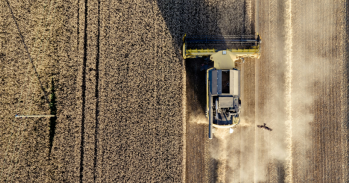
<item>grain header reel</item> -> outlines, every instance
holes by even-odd
[[[212,134],[215,128],[229,128],[231,133],[233,132],[233,128],[240,123],[241,101],[241,91],[240,86],[241,80],[240,71],[236,66],[235,62],[241,59],[244,63],[244,58],[260,58],[260,48],[261,40],[259,35],[227,36],[187,36],[186,33],[183,37],[183,58],[186,59],[204,57],[208,58],[214,62],[213,67],[206,69],[206,116],[209,120],[209,139],[212,139]]]

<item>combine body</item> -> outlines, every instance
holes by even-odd
[[[209,130],[209,137],[212,138],[212,127],[219,128],[231,128],[240,123],[239,115],[241,110],[240,89],[240,71],[236,70],[221,70],[213,68],[208,70],[207,75],[207,89],[208,87],[207,96],[207,108],[206,110],[208,115],[210,127]]]
[[[255,58],[259,58],[260,44],[261,41],[259,36],[199,36],[187,37],[186,34],[183,38],[183,57],[186,58],[208,57],[214,62],[214,66],[206,70],[206,91],[207,95],[206,102],[206,115],[209,119],[209,138],[211,139],[214,128],[230,128],[230,132],[232,133],[234,127],[240,123],[241,101],[240,77],[240,72],[237,68],[235,62],[246,57]],[[210,46],[215,47],[216,48],[207,48]]]

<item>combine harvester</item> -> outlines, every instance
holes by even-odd
[[[233,128],[240,123],[241,102],[240,75],[240,70],[237,69],[235,62],[241,59],[244,63],[244,58],[260,58],[260,46],[261,40],[259,35],[237,36],[188,36],[185,34],[183,38],[183,55],[184,59],[203,57],[209,58],[210,60],[214,62],[214,66],[206,70],[206,91],[207,95],[206,102],[206,115],[209,119],[209,139],[212,139],[212,134],[215,128],[229,128],[231,133],[233,132]],[[213,47],[215,49],[209,49],[209,47]]]

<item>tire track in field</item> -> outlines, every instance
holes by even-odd
[[[330,132],[333,137],[334,141],[337,142],[337,143],[332,144],[333,149],[332,154],[333,152],[333,157],[340,157],[340,156],[339,152],[341,148],[339,148],[338,143],[339,141],[340,143],[340,134],[338,133],[334,133],[332,132],[338,131],[338,127],[341,121],[339,117],[339,111],[341,110],[340,105],[339,95],[340,87],[339,83],[340,79],[340,76],[337,68],[340,68],[339,64],[338,54],[337,54],[339,49],[335,49],[336,45],[338,45],[340,41],[336,38],[339,36],[334,36],[330,38],[331,44],[331,58],[333,58],[333,66],[331,63],[331,67],[330,70],[333,74],[334,78],[330,81],[333,82],[333,86],[331,89],[333,102],[334,116],[334,121],[336,121],[336,123],[332,126],[332,130]],[[336,6],[340,3],[333,3],[331,9],[331,20],[330,24],[331,28],[330,35],[336,35],[336,28],[337,26],[334,27],[333,25],[338,25],[336,14],[337,10]],[[337,167],[337,162],[341,163],[337,158],[333,158],[333,160],[331,163],[332,170],[334,170],[334,177],[333,182],[338,181],[339,181],[340,174],[339,176],[340,169],[339,165]],[[331,113],[330,115],[329,119],[331,119]],[[331,73],[330,76],[332,75]]]
[[[328,75],[332,76],[329,80],[330,83],[329,88],[330,95],[328,99],[329,104],[330,103],[330,108],[335,111],[332,112],[334,113],[328,114],[328,120],[329,122],[333,120],[334,124],[333,125],[329,124],[330,127],[329,132],[329,138],[332,142],[333,141],[337,142],[337,135],[332,132],[336,131],[336,127],[339,122],[337,117],[336,112],[340,110],[340,107],[338,110],[337,105],[337,101],[338,97],[336,97],[337,91],[336,93],[334,89],[339,90],[339,89],[336,84],[337,79],[338,81],[337,75],[335,69],[334,71],[337,61],[336,63],[336,58],[334,55],[335,50],[333,50],[334,41],[334,37],[331,36],[329,39],[329,44],[330,48],[329,53],[330,58],[332,58],[329,70],[330,70],[330,74]],[[336,170],[337,166],[335,166],[336,159],[332,158],[337,155],[337,150],[336,143],[331,143],[330,141],[331,148],[329,148],[329,150],[331,154],[331,160],[329,163],[329,172],[333,175],[329,180],[330,182],[334,182],[337,178],[336,173],[337,175],[337,171],[332,172],[334,171],[332,170]],[[333,29],[333,25],[335,25],[334,14],[334,6],[332,2],[330,5],[330,10],[331,14],[329,17],[329,35],[334,35]]]
[[[286,113],[286,122],[285,120],[286,128],[286,133],[287,137],[286,138],[287,148],[288,152],[286,160],[287,161],[286,166],[286,174],[285,181],[288,182],[292,182],[293,176],[292,160],[293,162],[292,155],[292,119],[292,93],[291,95],[292,89],[292,43],[293,39],[292,24],[291,19],[292,21],[292,0],[287,0],[285,6],[286,4],[285,19],[286,34],[285,53],[285,62],[286,66],[285,81],[286,90],[285,91]]]
[[[319,156],[321,156],[321,149],[320,136],[321,134],[319,126],[319,120],[320,122],[319,116],[321,115],[315,115],[314,122],[315,135],[314,139],[315,143],[314,164],[314,178],[316,182],[319,182],[319,177],[321,176],[321,172],[320,167],[322,167],[321,164]],[[320,112],[321,100],[316,100],[314,108],[314,113],[317,114],[321,114]],[[314,55],[318,53],[319,51],[318,45],[319,45],[318,39],[315,39],[316,36],[318,36],[318,35],[314,35],[314,41],[312,46],[314,46]],[[314,89],[315,87],[314,93],[314,97],[315,95],[317,99],[319,99],[320,94],[318,94],[322,91],[319,91],[318,82],[315,82]],[[313,2],[314,11],[312,12],[319,12],[318,10],[318,6],[315,6],[315,3]],[[314,73],[312,78],[316,79],[316,74]],[[312,57],[312,62],[314,62],[316,58]],[[315,72],[319,72],[318,69],[320,68],[316,68]],[[312,29],[317,28],[316,26],[312,26]],[[312,14],[313,16],[312,18],[317,17]]]
[[[83,69],[82,78],[83,76],[82,83],[82,110],[81,129],[81,136],[80,155],[80,182],[82,183],[83,179],[83,170],[84,166],[83,162],[84,158],[84,145],[85,141],[84,137],[85,131],[85,114],[86,94],[86,75],[87,55],[87,9],[88,11],[87,6],[88,0],[85,0],[84,9],[84,28],[83,32],[84,36],[83,51],[84,49],[83,58]]]
[[[269,70],[268,75],[270,76],[269,83],[269,87],[267,104],[268,108],[272,108],[270,107],[275,106],[275,99],[273,96],[275,95],[276,87],[276,77],[275,73],[276,67],[275,63],[276,57],[276,48],[275,44],[277,40],[271,30],[275,29],[276,18],[275,5],[275,1],[271,0],[272,1],[269,1],[267,6],[268,16],[269,21],[266,29],[268,30],[267,33],[267,39],[271,41],[267,43],[266,47],[270,47],[270,54],[267,54],[267,59],[269,63]],[[269,182],[277,182],[277,173],[275,163],[272,161],[265,165],[267,173],[266,181]],[[268,136],[266,140],[268,149],[267,152],[268,161],[270,161],[273,151],[272,153],[271,146],[274,144],[271,141],[274,135],[268,132]],[[269,125],[274,126],[277,122],[277,121],[274,117],[276,113],[276,111],[272,110],[269,111],[271,112],[267,116],[269,120],[266,122],[270,121]]]
[[[309,34],[306,30],[307,30],[307,24],[306,22],[308,14],[306,12],[308,6],[307,3],[309,2],[304,2],[300,8],[302,10],[303,14],[301,21],[302,31],[304,32],[303,37],[304,39],[302,43],[303,48],[302,53],[303,59],[299,59],[304,63],[308,62],[309,58],[308,57],[311,51],[311,47],[307,46],[307,42],[308,43],[310,39],[309,40],[310,35]],[[307,141],[311,141],[311,136],[309,132],[310,130],[304,132],[303,137],[303,151],[300,153],[303,153],[303,159],[301,163],[302,167],[302,177],[299,179],[309,182],[309,175],[308,175],[310,163],[309,162],[309,159],[311,162],[311,158],[309,158],[308,154],[310,146],[309,146],[308,142],[304,140],[307,139]],[[307,113],[313,114],[309,106],[305,105],[304,105],[302,109],[309,112]],[[310,69],[309,66],[306,70],[306,72],[310,73]],[[312,77],[308,77],[311,81],[312,81]],[[310,122],[309,124],[309,128],[311,128]],[[307,91],[311,94],[312,95],[311,91]],[[308,160],[306,163],[305,160]]]
[[[99,77],[99,72],[100,52],[100,0],[98,0],[98,15],[97,20],[98,18],[97,27],[97,41],[96,48],[97,46],[96,59],[96,73],[95,78],[96,82],[95,87],[95,96],[96,100],[95,109],[96,110],[95,115],[95,132],[94,137],[95,135],[94,142],[95,140],[94,153],[94,165],[93,163],[94,171],[94,182],[96,182],[97,174],[96,168],[97,170],[97,160],[98,140],[99,120]]]
[[[338,126],[340,132],[339,141],[340,141],[339,145],[341,148],[338,152],[338,156],[342,156],[339,161],[342,165],[342,166],[338,168],[338,175],[340,177],[339,182],[348,182],[348,173],[349,173],[347,168],[348,164],[347,139],[348,139],[347,134],[347,126],[348,115],[347,110],[348,102],[347,104],[348,87],[347,89],[348,67],[348,45],[346,39],[347,41],[348,27],[347,17],[346,10],[348,10],[349,4],[345,1],[340,1],[340,3],[336,4],[336,12],[341,12],[336,15],[336,24],[343,25],[336,27],[336,32],[340,32],[340,36],[336,37],[339,41],[340,49],[337,49],[338,65],[341,69],[338,73],[340,79],[339,80],[340,93],[338,95],[340,112],[337,112],[340,123]]]
[[[98,94],[99,118],[98,127],[98,131],[104,133],[98,133],[97,140],[98,140],[97,145],[97,155],[96,162],[96,166],[97,182],[101,182],[101,180],[104,180],[108,164],[105,157],[106,151],[104,143],[101,143],[106,141],[104,134],[108,132],[103,116],[106,116],[107,110],[104,106],[106,100],[108,100],[108,95],[106,94],[108,82],[103,78],[109,76],[109,73],[107,73],[106,61],[110,55],[110,41],[104,41],[107,40],[111,40],[110,35],[111,30],[110,29],[110,25],[111,19],[110,14],[111,4],[110,6],[111,1],[102,1],[103,3],[100,2],[100,6],[99,23],[101,29],[99,39],[100,43],[99,58],[103,62],[100,62],[98,71],[100,82],[100,89]],[[104,166],[102,165],[107,165],[103,168],[99,168]]]
[[[329,173],[329,166],[330,168],[329,160],[332,153],[330,150],[331,150],[331,143],[330,138],[331,140],[330,128],[334,125],[329,126],[329,116],[328,114],[331,110],[332,104],[333,103],[328,100],[331,95],[330,89],[329,87],[333,84],[329,82],[332,77],[330,78],[323,75],[323,82],[326,83],[324,87],[324,94],[322,98],[323,98],[325,108],[324,109],[323,120],[322,120],[324,125],[323,132],[324,136],[323,143],[322,143],[324,147],[324,164],[325,166],[323,174],[324,178],[324,182],[329,182],[328,178],[330,178]],[[328,38],[329,34],[329,24],[330,12],[328,8],[329,7],[328,0],[327,0],[323,2],[325,3],[321,3],[323,6],[323,11],[321,12],[327,12],[323,14],[324,18],[323,38],[324,46],[322,47],[324,54],[324,55],[327,58],[323,63],[324,64],[323,69],[323,73],[329,72],[329,68],[332,65],[326,66],[326,63],[330,63],[328,59],[328,58],[331,59],[329,50],[330,46]]]
[[[303,153],[304,145],[303,143],[307,140],[303,133],[306,129],[307,125],[307,121],[303,121],[307,115],[307,111],[305,109],[306,104],[304,101],[307,99],[304,97],[309,97],[304,85],[307,73],[304,69],[300,69],[307,67],[307,62],[303,60],[304,56],[304,50],[306,50],[303,45],[305,38],[304,39],[303,23],[302,25],[304,15],[302,9],[302,2],[297,1],[293,1],[292,7],[293,13],[292,11],[293,35],[294,33],[293,42],[298,44],[293,49],[293,72],[292,95],[293,101],[292,105],[293,115],[292,113],[293,119],[292,124],[294,128],[292,132],[293,135],[292,140],[293,146],[292,151],[294,159],[292,167],[293,175],[292,181],[297,182],[304,180],[303,175],[304,170],[302,162],[304,162],[304,157]]]
[[[277,44],[276,44],[278,40],[277,35],[276,35],[274,30],[278,29],[277,28],[278,19],[277,18],[278,14],[277,7],[277,1],[275,0],[271,0],[268,4],[268,19],[270,20],[268,24],[268,39],[270,39],[270,43],[268,46],[271,50],[271,54],[268,54],[268,59],[271,63],[270,67],[271,73],[271,87],[270,92],[271,90],[271,95],[269,96],[276,95],[277,95],[277,88],[276,84],[278,80],[277,75],[277,65],[278,57]],[[269,156],[268,157],[273,161],[269,164],[268,168],[269,172],[267,181],[272,182],[278,182],[278,168],[276,160],[272,159],[274,153],[272,149],[273,144],[272,143],[268,143],[269,150],[268,154]],[[275,119],[275,114],[277,114],[277,112],[271,109],[270,113],[271,121],[271,125],[275,125],[276,126],[278,122],[278,119]],[[272,102],[268,105],[275,106],[277,105],[277,100],[273,96],[272,99],[268,102]],[[268,142],[272,142],[273,139],[278,137],[274,134],[270,134],[269,137]]]
[[[342,57],[341,57],[343,61],[341,66],[342,66],[343,73],[341,81],[341,98],[342,102],[341,107],[342,108],[341,113],[341,131],[342,135],[341,138],[342,144],[341,142],[342,149],[341,153],[343,156],[342,162],[344,165],[344,167],[342,171],[342,181],[344,182],[348,182],[349,180],[349,173],[348,168],[349,160],[348,156],[349,152],[347,139],[349,138],[348,133],[348,127],[349,129],[348,123],[349,113],[347,112],[349,103],[347,98],[348,92],[348,83],[347,79],[349,74],[349,62],[346,61],[349,60],[349,45],[347,41],[345,40],[348,40],[349,28],[349,21],[348,23],[349,17],[349,4],[347,1],[343,1],[342,5],[345,5],[342,11],[341,11],[344,15],[345,19],[343,18],[341,23],[342,27],[341,30],[342,34],[341,38],[342,38],[341,44],[343,51],[341,51]]]
[[[326,105],[324,99],[326,95],[325,94],[325,88],[320,86],[321,87],[320,92],[320,106],[319,123],[320,129],[319,127],[320,135],[319,141],[320,151],[320,163],[321,167],[319,179],[319,182],[324,182],[325,175],[326,161],[325,157],[326,151],[325,144],[323,144],[323,141],[325,141],[325,124],[323,123],[324,119]],[[323,48],[325,46],[323,41],[324,39],[324,35],[322,32],[320,35],[319,43],[320,42],[317,54],[324,54],[325,57],[327,53],[324,53]],[[324,31],[326,31],[326,29],[323,24],[324,24],[325,18],[324,16],[320,15],[320,29]],[[321,68],[320,66],[319,73],[323,73],[324,71],[324,63],[320,62]],[[320,3],[319,12],[323,12],[323,5],[326,3]],[[320,79],[322,80],[325,78],[321,74]]]
[[[316,137],[318,133],[316,126],[317,122],[317,116],[314,116],[314,121],[312,127],[312,139],[311,139],[313,143],[312,144],[312,149],[311,147],[312,153],[310,153],[314,155],[311,156],[312,162],[311,166],[312,168],[310,175],[312,176],[311,181],[314,181],[317,176],[318,178],[316,167],[318,162],[317,161],[317,156],[318,149],[317,151],[318,145],[317,141],[318,139]],[[310,45],[309,45],[311,49],[311,54],[314,54],[316,53],[316,39],[314,39],[315,35],[313,34],[311,34]],[[314,105],[311,106],[311,112],[315,114],[317,111],[317,102],[315,101]],[[316,82],[313,83],[312,91],[312,95],[316,97],[317,97],[317,95],[315,91],[317,90],[316,86]],[[314,5],[314,1],[312,1],[310,7],[311,11],[314,12],[315,10]],[[311,22],[308,22],[312,30],[314,29],[314,24],[311,24]],[[314,62],[315,58],[310,55],[310,58],[311,62]],[[310,20],[313,20],[314,18],[314,14],[310,14]],[[314,81],[315,77],[315,73],[312,74],[312,78]]]
[[[341,72],[343,68],[341,67],[340,62],[341,62],[339,52],[340,54],[341,49],[335,49],[333,53],[333,57],[335,57],[335,63],[333,69],[335,70],[334,74],[336,79],[334,81],[336,88],[338,88],[338,91],[341,91],[341,87],[340,83],[341,77]],[[341,116],[340,118],[341,110],[341,106],[340,93],[342,92],[337,92],[337,90],[333,88],[334,96],[335,111],[334,115],[337,122],[334,127],[332,131],[338,131],[339,128],[340,130]],[[336,132],[335,137],[335,142],[337,142],[336,146],[334,146],[334,148],[335,152],[334,157],[341,157],[340,153],[342,148],[341,144],[341,134]],[[336,166],[338,164],[336,163],[343,164],[342,159],[343,158],[335,158],[337,159],[333,162],[333,166],[335,166],[335,174],[336,179],[333,181],[341,181],[340,179],[342,170],[341,166]],[[341,41],[339,38],[341,33],[337,36],[336,36],[331,40],[333,41],[332,48],[333,48],[337,45],[341,45],[340,41]],[[332,13],[334,22],[335,25],[339,25],[340,21],[338,21],[338,15],[341,15],[341,13],[337,14],[338,13]],[[333,6],[333,12],[340,12],[339,7],[338,9],[340,3],[335,3]],[[334,34],[338,33],[342,31],[339,31],[337,26],[333,29],[331,26],[331,35],[336,35]],[[340,68],[340,70],[338,69],[334,69],[336,68]]]

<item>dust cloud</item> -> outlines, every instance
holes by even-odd
[[[195,115],[191,115],[189,116],[189,120],[187,120],[191,123],[194,123],[200,125],[208,125],[208,120],[203,113],[199,113]]]
[[[233,134],[229,134],[229,130],[225,129],[216,130],[210,148],[211,157],[217,159],[219,162],[217,182],[250,182],[252,177],[254,182],[263,182],[268,181],[268,170],[282,167],[281,168],[284,175],[280,175],[283,181],[288,182],[292,182],[293,178],[293,164],[302,164],[304,170],[308,168],[306,153],[311,146],[311,124],[314,120],[314,113],[311,109],[315,102],[322,96],[314,95],[314,88],[321,88],[331,76],[330,73],[334,72],[331,66],[331,60],[322,54],[300,45],[292,44],[292,42],[301,38],[294,36],[293,27],[291,23],[291,5],[289,0],[289,4],[285,6],[287,15],[283,16],[290,21],[285,21],[285,27],[289,30],[285,32],[286,37],[281,37],[279,45],[284,45],[283,50],[270,61],[275,65],[274,78],[270,80],[270,83],[262,83],[271,86],[269,87],[266,102],[261,106],[256,106],[256,108],[261,107],[260,111],[265,112],[254,119],[247,116],[242,117],[241,124],[235,130]],[[264,122],[274,130],[272,132],[264,131],[257,128],[255,126]],[[332,35],[323,35],[323,40],[329,39]],[[306,29],[305,37],[313,31]],[[303,49],[306,55],[302,55],[298,51]],[[255,134],[247,138],[247,134]],[[235,139],[242,142],[235,143]],[[318,30],[314,30],[316,35]]]
[[[211,142],[210,151],[211,157],[219,161],[219,165],[216,171],[218,175],[216,182],[249,182],[253,176],[255,182],[263,182],[267,181],[268,168],[279,166],[283,167],[285,182],[292,182],[292,171],[293,159],[296,155],[298,161],[302,161],[304,168],[308,166],[306,159],[306,153],[311,144],[309,137],[311,134],[311,123],[314,119],[314,114],[310,109],[319,96],[312,95],[311,88],[315,85],[323,85],[331,72],[329,61],[327,65],[318,65],[316,61],[327,59],[320,57],[315,57],[314,61],[309,61],[304,63],[303,67],[293,70],[292,76],[298,75],[294,79],[291,86],[281,82],[276,84],[283,87],[277,87],[272,91],[273,95],[268,98],[263,110],[267,112],[264,116],[260,116],[260,119],[252,119],[247,116],[241,118],[241,122],[238,127],[234,129],[234,133],[230,134],[228,129],[216,129],[214,136]],[[201,124],[207,124],[208,122],[204,115],[189,118],[194,122]],[[266,131],[256,128],[257,123],[262,125],[261,121],[267,122],[267,125],[273,129],[273,132]],[[321,67],[329,68],[327,72],[316,72]],[[288,90],[289,93],[288,100],[286,100],[286,87],[290,87]],[[294,148],[298,148],[297,153],[293,152]],[[254,136],[247,137],[251,132]],[[258,160],[261,155],[264,160]],[[239,179],[235,179],[237,174],[239,175]],[[235,144],[236,140],[242,141]],[[288,102],[289,108],[285,107]],[[240,168],[242,167],[251,167],[249,168]],[[236,157],[237,154],[242,156]]]
[[[311,125],[314,120],[314,106],[316,101],[320,99],[321,95],[314,95],[314,90],[321,88],[326,84],[330,84],[328,81],[334,71],[329,58],[324,52],[329,52],[322,42],[332,39],[333,35],[329,32],[325,32],[321,29],[311,29],[303,24],[301,19],[305,16],[312,20],[314,27],[321,27],[317,16],[307,16],[322,13],[316,8],[308,10],[302,14],[297,12],[297,16],[293,16],[293,12],[298,9],[291,9],[291,1],[287,1],[285,6],[284,25],[280,30],[275,30],[273,37],[274,42],[268,44],[279,50],[263,49],[266,55],[271,55],[269,61],[267,62],[261,58],[263,63],[274,65],[269,82],[261,83],[268,86],[267,92],[256,89],[257,95],[266,95],[266,99],[262,106],[255,106],[264,114],[258,114],[256,118],[248,116],[242,116],[241,122],[238,127],[234,129],[234,133],[230,134],[228,129],[217,129],[214,134],[213,138],[210,142],[210,156],[220,162],[216,171],[218,176],[216,182],[264,182],[269,180],[273,176],[278,176],[278,179],[286,182],[292,182],[293,176],[293,166],[302,165],[302,171],[306,171],[309,165],[306,157],[306,153],[312,145],[310,138],[312,134]],[[311,36],[317,39],[320,48],[305,47],[304,38]],[[190,121],[200,124],[209,124],[204,115],[199,115],[190,117]],[[264,123],[273,128],[272,132],[265,131],[255,127]],[[268,175],[271,169],[280,169],[277,175]],[[293,25],[297,23],[301,25]],[[262,40],[266,42],[269,40]]]

